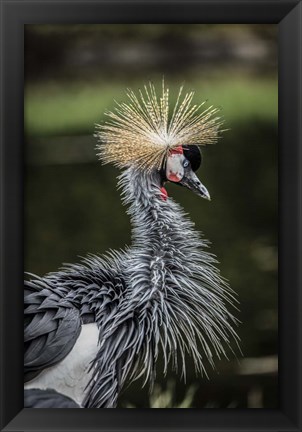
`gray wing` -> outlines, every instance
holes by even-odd
[[[70,398],[55,391],[50,389],[43,390],[37,389],[30,389],[24,391],[24,408],[81,408],[77,403]]]
[[[25,382],[29,381],[39,374],[43,369],[54,365],[63,359],[72,349],[80,333],[81,327],[80,311],[73,303],[66,299],[61,291],[50,286],[46,279],[38,278],[25,282],[24,313],[24,378]]]

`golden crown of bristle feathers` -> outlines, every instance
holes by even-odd
[[[150,82],[148,86],[144,85],[144,91],[139,90],[139,97],[131,89],[127,89],[128,103],[116,103],[115,111],[107,112],[108,121],[101,125],[96,125],[97,129],[95,136],[100,140],[97,146],[98,154],[103,163],[112,163],[121,168],[133,165],[148,170],[159,169],[170,150],[181,145],[205,145],[217,142],[223,121],[216,115],[219,109],[211,106],[205,109],[201,109],[205,102],[198,105],[191,103],[194,95],[193,90],[183,95],[183,85],[180,89],[171,116],[169,108],[169,90],[163,82],[161,95],[158,99],[154,85]]]

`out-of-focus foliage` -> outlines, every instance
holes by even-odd
[[[37,136],[93,134],[95,123],[104,120],[104,112],[113,106],[113,99],[120,101],[126,99],[124,82],[112,82],[96,81],[92,83],[83,83],[79,82],[63,83],[58,82],[50,83],[45,87],[40,85],[31,84],[26,89],[26,95],[30,93],[30,97],[25,99],[25,126],[32,136]],[[201,80],[196,77],[184,81],[185,87],[189,90],[194,89],[196,96],[196,102],[209,99],[209,103],[222,108],[221,114],[226,118],[226,128],[232,123],[241,121],[251,117],[264,121],[276,121],[277,115],[277,82],[273,80],[258,80],[251,86],[248,78],[235,75],[231,77]],[[178,80],[166,79],[171,91],[171,103],[182,82]],[[137,90],[148,80],[134,81],[130,80],[126,84]],[[158,77],[157,81],[159,92],[162,78]]]
[[[184,401],[194,407],[259,407],[276,408],[278,399],[277,388],[278,321],[277,304],[277,114],[277,72],[276,25],[76,25],[30,26],[25,30],[25,128],[26,150],[25,203],[25,270],[42,274],[55,270],[64,262],[74,262],[87,253],[103,253],[109,249],[120,248],[131,242],[130,224],[116,187],[118,170],[110,166],[102,166],[95,156],[94,124],[104,121],[104,110],[113,108],[113,100],[124,101],[126,87],[137,89],[150,79],[160,86],[163,75],[172,93],[184,82],[186,89],[196,89],[196,103],[208,99],[208,104],[222,107],[226,131],[217,145],[205,147],[203,151],[204,163],[197,174],[209,190],[212,198],[210,203],[175,185],[167,185],[169,195],[181,203],[197,226],[211,242],[211,250],[218,258],[221,271],[239,297],[241,310],[237,317],[243,322],[238,329],[242,342],[241,346],[245,359],[241,361],[244,368],[230,355],[230,362],[217,362],[217,371],[209,371],[210,380],[196,376],[189,366],[186,385],[173,375],[176,387],[167,386],[167,378],[162,377],[160,364],[158,370],[158,384],[150,398],[147,389],[142,390],[140,382],[134,383],[121,395],[121,406],[178,406]],[[197,391],[188,393],[191,387]]]
[[[150,395],[149,402],[149,408],[191,408],[197,388],[196,384],[189,386],[182,400],[178,402],[175,399],[176,392],[175,389],[175,382],[171,380],[167,382],[167,388],[163,389],[159,384],[155,384],[153,391]],[[128,403],[123,407],[128,408],[137,408],[132,404]]]

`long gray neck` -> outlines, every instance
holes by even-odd
[[[128,211],[132,224],[132,243],[131,265],[126,271],[129,277],[129,281],[135,292],[135,298],[138,299],[137,290],[140,286],[140,293],[145,298],[165,292],[167,285],[167,275],[170,281],[179,274],[190,274],[194,269],[194,258],[200,255],[199,247],[204,245],[198,234],[193,228],[192,222],[186,218],[181,207],[170,198],[164,199],[160,190],[161,180],[158,172],[147,173],[130,168],[120,176],[120,185],[123,190],[122,194],[125,204],[130,204]]]
[[[149,173],[143,172],[132,168],[125,171],[120,177],[120,185],[123,190],[122,194],[125,204],[130,204],[128,212],[131,218],[132,228],[132,239],[134,248],[145,249],[149,247],[154,251],[157,250],[165,253],[173,251],[176,252],[182,247],[186,238],[185,236],[188,232],[193,233],[193,224],[186,219],[180,206],[174,202],[171,198],[164,199],[161,189],[161,179],[159,173],[156,171]]]
[[[208,360],[213,367],[214,351],[218,356],[224,353],[222,339],[226,342],[237,336],[231,325],[236,321],[225,305],[234,301],[232,292],[226,283],[221,279],[214,256],[206,251],[207,243],[194,228],[194,224],[189,220],[179,205],[171,197],[164,201],[160,189],[160,177],[158,173],[145,173],[130,169],[123,173],[120,179],[125,203],[131,204],[128,210],[133,226],[133,244],[129,258],[129,263],[125,264],[124,274],[126,278],[128,289],[124,304],[124,312],[135,311],[142,323],[149,323],[143,332],[150,328],[156,336],[158,328],[164,328],[170,344],[170,352],[180,349],[183,356],[185,350],[182,340],[184,331],[197,368],[204,369],[204,363],[200,354],[196,349],[195,337],[199,338],[202,346],[207,353]],[[163,351],[165,351],[165,342],[163,342]],[[184,361],[181,366],[185,368]]]

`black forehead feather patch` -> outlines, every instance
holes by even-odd
[[[201,164],[202,160],[202,155],[198,146],[194,145],[187,145],[189,146],[183,145],[184,156],[190,161],[192,169],[194,172],[197,171]]]

